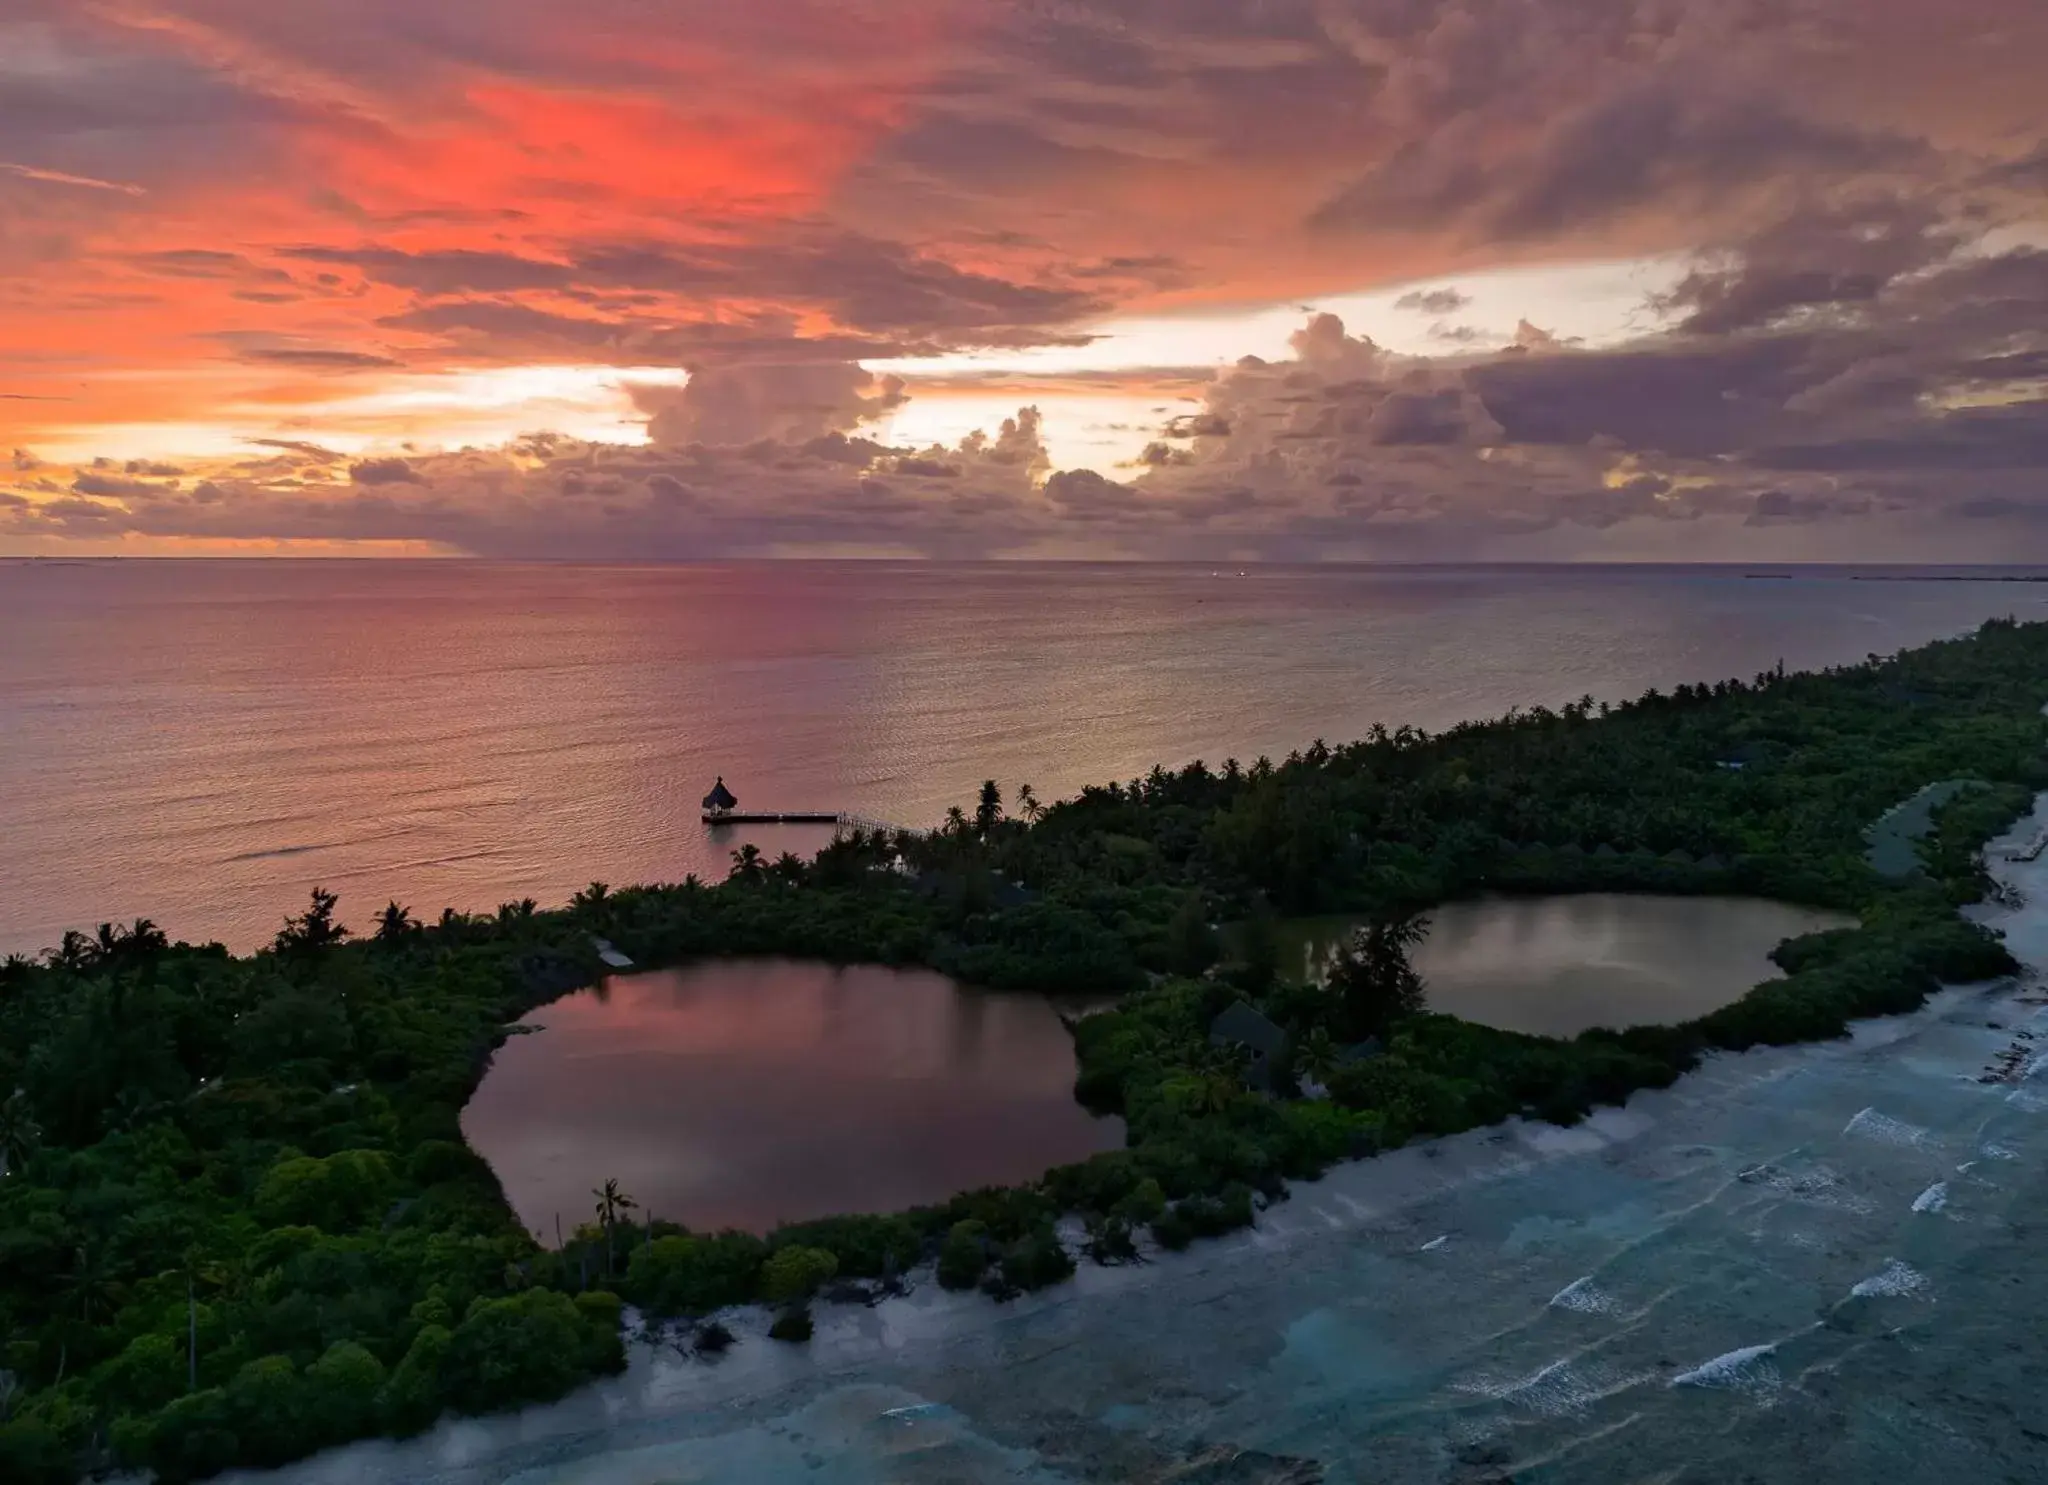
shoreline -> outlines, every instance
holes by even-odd
[[[1562,1188],[1590,1171],[1650,1163],[1665,1182],[1663,1163],[1703,1158],[1679,1138],[1704,1119],[1748,1116],[1806,1080],[1874,1081],[1913,1073],[1971,1084],[1985,1109],[2001,1106],[2029,1119],[2048,1102],[2020,1085],[1975,1083],[2016,1027],[2048,1037],[2048,863],[2015,861],[1997,849],[2048,827],[2048,792],[2026,817],[1985,848],[1995,880],[2024,900],[1973,904],[1962,915],[2001,929],[2024,970],[2007,981],[1944,988],[1916,1012],[1855,1023],[1845,1040],[1713,1055],[1669,1089],[1645,1091],[1569,1130],[1520,1119],[1341,1165],[1262,1213],[1257,1228],[1137,1267],[1083,1266],[1072,1283],[994,1307],[975,1294],[947,1295],[927,1280],[909,1295],[869,1307],[819,1306],[817,1334],[808,1349],[770,1344],[763,1315],[727,1314],[741,1344],[718,1361],[686,1360],[634,1343],[628,1373],[507,1418],[449,1420],[412,1442],[362,1442],[274,1471],[224,1474],[234,1485],[397,1485],[617,1485],[718,1467],[737,1448],[772,1471],[776,1430],[836,1439],[853,1454],[882,1447],[873,1432],[968,1457],[977,1483],[1050,1448],[1053,1434],[1019,1439],[1012,1430],[1046,1421],[1015,1396],[1014,1369],[1059,1369],[1075,1348],[1144,1356],[1128,1370],[1162,1369],[1188,1314],[1286,1302],[1290,1292],[1338,1284],[1337,1307],[1376,1300],[1377,1282],[1462,1256],[1485,1242],[1462,1212],[1517,1184]],[[1728,1159],[1692,1200],[1700,1210],[1784,1186],[1787,1205],[1862,1217],[1866,1196],[1829,1175],[1783,1177],[1777,1165]],[[1726,1377],[1747,1377],[1773,1351],[1813,1345],[1804,1329],[1706,1356],[1679,1355],[1660,1375],[1619,1379],[1615,1395],[1717,1389]],[[1599,1268],[1532,1297],[1538,1318],[1607,1313],[1615,1281]],[[1935,1137],[1873,1104],[1851,1115],[1839,1138],[1884,1153]],[[1917,1284],[1875,1252],[1852,1255],[1851,1300],[1875,1303]],[[1202,1441],[1189,1438],[1130,1443],[1164,1470]],[[1949,1200],[1946,1180],[1899,1205],[1915,1218],[1934,1219]],[[1608,1239],[1611,1269],[1657,1234],[1654,1221],[1637,1235],[1618,1227]],[[1546,1204],[1517,1191],[1512,1204],[1540,1224]],[[1088,1473],[1021,1476],[1075,1482],[1140,1477]],[[1267,1449],[1272,1439],[1216,1440],[1233,1448]]]

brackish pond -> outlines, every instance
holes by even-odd
[[[466,1136],[492,1164],[522,1221],[547,1242],[592,1216],[592,1188],[613,1177],[650,1214],[704,1230],[732,1226],[762,1232],[782,1222],[846,1213],[894,1211],[977,1187],[1035,1179],[1048,1168],[1123,1145],[1121,1121],[1093,1119],[1072,1099],[1075,1063],[1070,1037],[1047,999],[967,990],[936,973],[781,961],[722,961],[615,980],[541,1008],[520,1024],[542,1030],[507,1041],[462,1117]]]
[[[1703,1015],[1738,998],[1757,983],[1780,974],[1767,956],[1782,940],[1827,928],[1853,926],[1853,918],[1759,899],[1589,894],[1533,898],[1496,898],[1447,904],[1430,913],[1431,930],[1414,961],[1427,982],[1431,1009],[1507,1030],[1568,1037],[1593,1027],[1680,1022]],[[1356,919],[1295,920],[1281,926],[1283,961],[1290,973],[1318,979]]]

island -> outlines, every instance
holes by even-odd
[[[736,1305],[773,1305],[777,1339],[801,1344],[815,1304],[860,1302],[912,1281],[1007,1295],[1060,1283],[1082,1262],[1119,1263],[1239,1228],[1335,1163],[1518,1116],[1569,1124],[1726,1051],[1840,1036],[1854,1019],[1910,1011],[1938,986],[2010,973],[2007,950],[1956,911],[1989,890],[1980,850],[2048,786],[2048,626],[1996,621],[1961,639],[1820,673],[1721,679],[1606,707],[1587,699],[1430,734],[1405,727],[1274,759],[1157,769],[1050,806],[991,784],[929,834],[851,830],[811,861],[737,850],[727,880],[588,889],[560,909],[525,901],[424,922],[397,902],[356,922],[323,890],[257,954],[176,942],[149,920],[69,934],[45,956],[0,965],[0,1478],[40,1483],[133,1465],[170,1482],[288,1461],[335,1443],[548,1400],[623,1365],[627,1306],[711,1358],[733,1339],[718,1317]],[[518,1018],[603,976],[607,952],[649,969],[736,955],[927,967],[986,988],[1089,994],[1103,1008],[1073,1020],[1080,1101],[1125,1119],[1126,1146],[1016,1187],[969,1192],[910,1212],[838,1217],[759,1234],[698,1232],[638,1213],[630,1192],[594,1169],[589,1219],[550,1243],[525,1230],[461,1130],[460,1113]],[[1782,944],[1779,977],[1684,1025],[1595,1029],[1568,1040],[1519,1035],[1432,1013],[1408,957],[1429,908],[1481,894],[1574,893],[1745,894],[1844,913],[1855,922]],[[1323,982],[1283,973],[1275,925],[1311,914],[1354,914],[1364,925]]]

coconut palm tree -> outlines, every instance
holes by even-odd
[[[769,867],[770,873],[777,879],[789,885],[802,885],[807,869],[803,860],[792,852],[785,851],[779,855]]]
[[[764,876],[767,864],[758,846],[749,842],[731,853],[731,868],[728,879],[751,883],[758,882]]]
[[[1038,799],[1031,784],[1024,783],[1019,785],[1016,796],[1017,806],[1017,814],[1028,823],[1036,824],[1046,813],[1045,808]]]
[[[964,836],[970,832],[970,824],[962,807],[956,805],[948,808],[945,818],[944,833],[955,836]]]
[[[391,900],[378,916],[375,941],[387,944],[401,942],[420,926],[408,909]]]
[[[80,1245],[75,1251],[74,1265],[66,1284],[69,1299],[81,1321],[90,1327],[111,1319],[120,1302],[120,1288],[101,1254]]]
[[[1296,1054],[1296,1065],[1298,1073],[1325,1087],[1341,1062],[1340,1050],[1326,1028],[1316,1027],[1301,1038]]]
[[[589,886],[572,896],[571,910],[581,917],[599,919],[603,917],[611,896],[608,884],[601,881],[593,881]]]
[[[989,838],[1003,818],[1003,800],[997,781],[991,779],[985,781],[980,790],[974,817],[974,823],[977,834],[985,841]]]
[[[49,953],[52,966],[74,973],[81,972],[90,967],[93,960],[93,941],[76,929],[64,932],[59,948]]]
[[[592,1195],[597,1198],[595,1213],[605,1233],[606,1241],[606,1272],[609,1277],[613,1266],[613,1232],[623,1212],[637,1208],[638,1203],[623,1191],[616,1179],[607,1179],[600,1188],[593,1188]]]

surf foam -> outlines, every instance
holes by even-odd
[[[1928,1278],[1923,1274],[1898,1259],[1888,1259],[1885,1268],[1879,1273],[1863,1280],[1852,1287],[1851,1294],[1854,1298],[1904,1297],[1919,1293],[1927,1287]]]

